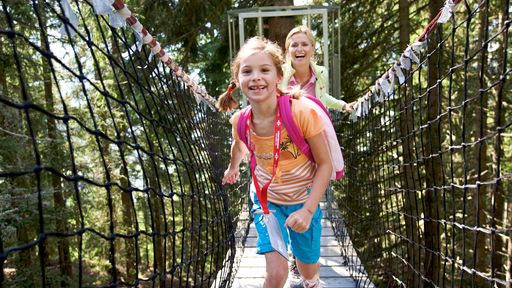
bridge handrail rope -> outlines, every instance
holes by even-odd
[[[160,43],[156,40],[133,14],[123,0],[87,0],[94,8],[94,12],[98,15],[107,15],[112,26],[117,28],[125,26],[127,22],[133,30],[137,40],[136,47],[140,50],[142,46],[142,42],[151,48],[151,52],[150,61],[153,55],[156,55],[160,61],[170,68],[178,78],[182,80],[193,93],[198,103],[202,101],[207,104],[211,109],[215,110],[215,104],[216,100],[202,87],[197,84],[181,67],[177,65],[169,55],[165,52]],[[77,18],[68,1],[69,0],[61,0],[64,10],[64,15],[68,18],[70,25],[76,27]],[[69,29],[71,36],[73,35],[72,29]],[[61,27],[61,33],[64,31]],[[113,7],[115,10],[111,11]]]
[[[420,61],[414,52],[419,53],[427,46],[426,38],[438,25],[446,22],[451,18],[461,0],[446,0],[444,6],[425,28],[422,33],[418,36],[415,42],[407,47],[396,62],[392,66],[389,70],[384,73],[380,78],[375,81],[375,85],[371,86],[366,94],[356,100],[355,109],[350,115],[350,119],[355,122],[358,118],[366,116],[371,108],[371,99],[377,102],[382,102],[394,93],[395,77],[398,77],[398,81],[399,85],[403,84],[406,78],[402,69],[409,70],[412,68],[412,61],[419,65]]]

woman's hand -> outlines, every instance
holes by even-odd
[[[230,166],[224,173],[224,178],[223,176],[222,183],[223,185],[227,183],[228,184],[233,184],[238,181],[240,175],[239,168],[237,167],[235,168]]]
[[[350,103],[347,103],[344,108],[344,111],[348,113],[349,113],[353,112],[354,108],[354,106],[353,108],[354,104],[358,101],[354,101]]]
[[[289,228],[298,233],[303,233],[307,231],[309,229],[313,215],[313,214],[309,212],[306,208],[307,207],[304,207],[300,209],[291,214],[290,215],[286,220],[284,225]]]

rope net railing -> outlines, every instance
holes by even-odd
[[[99,1],[34,1],[28,3],[17,1],[1,1],[0,20],[0,185],[0,287],[57,287],[61,286],[98,287],[229,287],[236,265],[236,249],[244,235],[247,221],[238,217],[246,200],[244,184],[225,192],[219,182],[228,160],[230,129],[227,116],[212,110],[202,99],[205,94],[179,68],[167,66],[169,58],[152,46],[133,48],[139,41],[132,30],[113,28],[107,16],[97,16],[91,3]]]
[[[337,117],[338,131],[347,131],[340,136],[347,165],[345,180],[335,187],[335,195],[341,216],[335,222],[339,236],[349,237],[356,251],[344,251],[349,266],[361,286],[414,287],[512,287],[512,269],[512,105],[510,25],[510,0],[497,1],[479,1],[474,5],[464,1],[447,1],[447,5],[461,2],[453,16],[445,23],[432,28],[425,36],[421,45],[412,45],[412,51],[398,62],[404,75],[402,80],[390,69],[365,96],[358,100],[359,107],[354,113],[353,122]],[[404,69],[403,65],[408,60],[412,67]],[[424,49],[414,49],[423,45]]]

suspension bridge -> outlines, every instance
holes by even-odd
[[[216,112],[212,104],[216,100],[165,52],[166,45],[121,1],[33,1],[29,4],[1,0],[0,37],[0,220],[0,287],[261,287],[264,275],[264,260],[254,253],[255,234],[248,211],[249,174],[245,166],[239,184],[228,187],[219,183],[229,160],[230,136],[229,115]],[[344,152],[347,168],[344,180],[333,183],[321,205],[324,211],[321,266],[323,287],[512,287],[512,123],[510,21],[510,0],[481,1],[477,2],[450,0],[436,8],[421,34],[406,48],[359,98],[351,116],[330,112]],[[258,8],[229,13],[230,50],[237,51],[236,37],[244,42],[244,19],[257,18],[260,34],[263,17],[319,14],[322,19],[323,61],[334,75],[339,74],[340,9],[321,7]],[[332,95],[341,96],[339,79],[333,76]]]

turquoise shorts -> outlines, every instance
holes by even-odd
[[[287,217],[294,212],[302,208],[304,204],[286,205],[280,205],[268,202],[269,210],[276,210],[272,213],[277,217],[286,247],[291,247],[291,251],[295,257],[304,263],[311,264],[317,263],[320,257],[320,241],[322,229],[321,225],[322,213],[321,209],[317,207],[312,219],[309,229],[303,233],[299,233],[285,227],[284,224]],[[251,192],[251,198],[254,204],[251,210],[258,235],[257,244],[257,254],[264,254],[273,251],[263,215],[254,211],[261,211],[261,207],[255,192]]]

